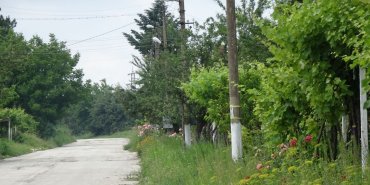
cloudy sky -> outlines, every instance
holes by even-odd
[[[138,14],[151,7],[154,0],[0,0],[1,14],[16,19],[18,23],[15,30],[22,33],[28,40],[34,35],[38,35],[46,41],[48,41],[48,35],[53,32],[60,41],[66,41],[69,49],[74,53],[79,52],[81,55],[80,61],[77,68],[82,68],[85,74],[85,79],[90,79],[95,82],[99,82],[103,77],[110,84],[114,85],[119,84],[125,87],[129,82],[129,74],[133,68],[131,63],[132,55],[138,55],[138,52],[134,50],[123,36],[121,32],[128,32],[132,29],[137,29],[136,25],[132,23]],[[186,19],[192,21],[204,22],[206,18],[213,16],[222,11],[213,0],[185,0]],[[178,15],[178,2],[167,2],[168,10],[177,17]],[[99,36],[87,41],[79,42],[94,36]]]

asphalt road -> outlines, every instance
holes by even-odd
[[[137,154],[123,150],[123,145],[127,144],[128,140],[120,138],[113,139],[91,139],[81,140],[63,147],[37,152],[17,157],[0,160],[0,185],[117,185],[136,184],[135,178],[139,169]]]

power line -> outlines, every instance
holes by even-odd
[[[76,44],[80,43],[96,38],[107,34],[118,30],[126,27],[130,25],[135,23],[136,22],[132,22],[128,24],[127,24],[112,30],[106,32],[98,35],[94,36],[78,41],[68,45],[67,46],[77,45]]]
[[[136,14],[121,14],[119,15],[115,15],[97,16],[79,17],[58,17],[40,18],[19,18],[15,17],[16,20],[31,21],[59,21],[76,20],[83,20],[96,19],[100,19],[115,18],[127,16],[136,16]]]
[[[49,12],[55,13],[62,14],[79,13],[77,14],[86,13],[93,13],[93,14],[101,12],[106,12],[119,11],[121,12],[126,10],[120,8],[110,9],[91,10],[86,9],[80,10],[82,9],[77,10],[73,10],[67,11],[69,10],[65,10],[59,11],[62,9],[36,9],[24,8],[9,6],[3,6],[2,4],[1,9],[1,11],[12,11],[8,9],[11,9],[27,13],[27,12],[34,13],[51,13]],[[125,7],[125,9],[129,9],[134,7]],[[134,6],[137,7],[144,7],[142,6]]]

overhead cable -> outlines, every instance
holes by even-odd
[[[115,18],[127,16],[136,16],[136,14],[122,14],[118,15],[114,15],[98,16],[78,17],[57,17],[41,18],[43,17],[35,18],[15,18],[16,20],[31,21],[59,21],[76,20],[81,20],[96,19],[100,19]]]
[[[135,23],[136,22],[132,22],[130,23],[117,28],[103,33],[98,35],[87,38],[73,43],[66,46],[70,46],[84,42],[98,37],[108,34],[115,31],[119,30],[128,26]]]

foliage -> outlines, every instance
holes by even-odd
[[[237,55],[239,63],[243,64],[250,61],[256,61],[263,62],[272,55],[264,44],[266,40],[265,36],[263,35],[260,27],[257,23],[262,19],[262,15],[269,6],[269,2],[265,0],[261,0],[257,1],[253,0],[240,0],[241,6],[236,7],[236,14],[238,41],[238,51]],[[227,46],[227,37],[226,16],[223,12],[213,17],[208,18],[203,24],[196,23],[193,33],[191,35],[189,45],[189,53],[192,57],[193,63],[198,67],[214,67],[222,64],[227,65],[227,56],[226,52]],[[221,1],[217,1],[221,8],[225,8]]]
[[[134,56],[132,63],[138,68],[138,74],[140,77],[136,82],[131,91],[127,91],[122,98],[126,100],[125,110],[128,110],[128,116],[132,119],[146,119],[153,124],[160,124],[164,118],[170,119],[172,123],[176,125],[180,122],[180,114],[182,97],[182,93],[179,88],[182,79],[187,70],[183,66],[182,54],[180,54],[181,33],[178,23],[171,14],[167,12],[165,3],[162,1],[155,1],[152,8],[145,10],[145,14],[138,14],[139,18],[135,20],[139,27],[140,31],[131,30],[131,34],[125,34],[125,36],[131,44],[141,52],[142,58]],[[153,35],[157,37],[163,42],[159,46],[151,42]],[[168,39],[165,41],[163,36],[165,31]],[[166,21],[166,30],[163,26],[163,21]],[[148,28],[148,24],[154,27],[155,28]],[[166,15],[166,20],[163,19],[163,15]],[[166,48],[164,42],[168,43]]]
[[[136,111],[141,113],[147,120],[153,124],[160,124],[164,116],[170,118],[173,123],[178,123],[180,119],[179,115],[180,109],[180,99],[181,93],[179,89],[182,71],[178,66],[181,66],[181,60],[177,54],[164,51],[157,59],[153,58],[145,58],[142,60],[136,59],[135,65],[139,68],[138,74],[140,75],[140,79],[136,83],[140,88],[135,91],[135,99]]]
[[[131,45],[135,47],[143,56],[149,56],[154,57],[156,53],[154,45],[156,44],[152,40],[153,37],[157,37],[163,42],[163,22],[166,21],[167,27],[166,31],[168,36],[168,48],[167,48],[170,52],[175,51],[180,49],[178,44],[180,37],[176,37],[176,31],[178,31],[177,21],[174,20],[174,16],[167,12],[165,2],[160,0],[156,0],[153,4],[152,8],[145,10],[145,14],[139,13],[138,15],[139,19],[134,19],[140,31],[135,30],[131,30],[131,34],[125,32],[124,35]],[[165,49],[163,44],[158,49],[162,51]],[[163,18],[166,17],[166,19]]]
[[[199,143],[188,148],[183,147],[180,138],[164,136],[149,136],[144,138],[140,141],[139,146],[142,167],[140,176],[140,184],[238,184],[242,185],[251,184],[266,184],[268,185],[281,184],[366,184],[368,181],[362,178],[361,168],[350,153],[346,152],[342,153],[337,161],[333,161],[329,162],[320,158],[314,157],[311,149],[314,149],[316,144],[314,139],[298,138],[295,145],[284,144],[275,147],[273,151],[273,155],[263,149],[259,150],[255,150],[255,153],[247,153],[244,159],[236,163],[229,157],[231,150],[226,146],[219,145],[215,146],[210,143]]]
[[[199,69],[192,69],[190,80],[188,83],[183,83],[182,87],[190,100],[195,102],[202,106],[207,108],[206,120],[210,122],[216,122],[222,132],[226,132],[229,128],[230,119],[229,113],[228,80],[228,71],[226,67],[214,67],[207,69],[203,68]],[[246,126],[249,129],[255,129],[259,124],[251,113],[254,106],[250,96],[249,89],[258,88],[259,82],[259,78],[257,75],[257,62],[250,62],[249,64],[245,64],[239,68],[240,76],[240,81],[239,85],[241,101],[242,119],[242,124]]]
[[[102,135],[111,134],[115,132],[123,130],[125,127],[129,126],[130,122],[126,117],[126,113],[123,106],[126,102],[121,100],[123,95],[124,97],[125,91],[120,86],[114,87],[107,84],[105,80],[102,80],[100,84],[95,83],[93,85],[88,82],[84,84],[84,97],[79,100],[79,102],[69,107],[66,114],[60,122],[67,124],[72,130],[73,134],[80,135],[86,133],[90,133],[94,135]]]
[[[17,100],[19,96],[16,91],[16,87],[13,81],[16,77],[18,75],[22,73],[25,67],[24,61],[26,57],[25,57],[24,53],[29,51],[27,43],[22,35],[18,33],[14,32],[13,28],[16,26],[16,21],[11,19],[8,17],[4,18],[4,16],[0,15],[0,63],[1,68],[0,69],[0,108],[8,106],[13,105],[13,102]]]
[[[357,102],[359,94],[358,87],[358,66],[366,68],[369,64],[367,43],[369,22],[369,8],[368,4],[358,1],[341,0],[343,1],[319,1],[311,2],[307,1],[292,4],[278,3],[273,14],[274,21],[270,23],[264,23],[263,32],[269,40],[269,48],[273,56],[265,66],[261,66],[261,79],[262,83],[260,91],[255,91],[255,99],[256,103],[255,114],[263,124],[263,128],[266,128],[267,137],[271,140],[280,136],[274,143],[280,142],[290,135],[306,134],[312,133],[328,143],[332,159],[337,156],[339,119],[343,113],[349,114],[352,127],[358,129],[352,129],[349,133],[359,141],[359,117],[355,112],[359,111],[359,106]],[[365,86],[368,89],[368,81],[364,80]]]
[[[184,148],[181,142],[181,138],[164,136],[150,136],[144,138],[139,144],[141,152],[141,165],[140,184],[150,185],[151,184],[185,184],[232,184],[238,182],[246,171],[252,172],[252,168],[248,168],[248,161],[244,167],[243,163],[235,163],[229,156],[231,151],[228,147],[222,146],[214,146],[209,143],[199,143],[188,148]],[[253,165],[252,159],[249,164]]]
[[[90,111],[91,121],[91,125],[89,129],[93,134],[97,135],[106,134],[110,134],[121,130],[127,125],[126,121],[125,114],[123,110],[122,104],[119,104],[117,100],[117,94],[120,90],[119,86],[115,89],[109,86],[103,81],[100,86],[95,86],[95,88],[100,88],[95,91],[96,95]]]
[[[52,148],[56,146],[56,144],[52,141],[48,141],[44,140],[33,134],[28,133],[24,133],[17,132],[14,136],[13,141],[11,141],[4,139],[0,139],[0,158],[11,157],[25,154],[41,150]]]
[[[137,127],[139,134],[137,134],[141,137],[144,137],[155,134],[156,132],[158,135],[159,131],[159,128],[153,125],[151,125],[147,123],[146,123],[142,125],[140,125]]]
[[[26,113],[25,112],[23,109],[7,109],[9,108],[1,109],[0,107],[0,119],[10,118],[8,119],[10,119],[13,126],[16,126],[18,131],[25,133],[29,133],[36,134],[37,132],[37,128],[38,124],[32,116]]]
[[[337,161],[327,161],[317,156],[317,149],[320,147],[315,142],[310,135],[309,135],[304,138],[291,138],[288,145],[283,143],[278,146],[270,156],[260,152],[254,156],[260,160],[256,165],[256,170],[252,173],[248,174],[243,179],[239,181],[239,185],[256,184],[265,184],[269,185],[276,184],[367,184],[368,180],[366,175],[363,176],[360,165],[349,152],[343,151]],[[341,149],[345,150],[344,147]]]
[[[23,73],[18,76],[19,83],[17,86],[17,91],[20,96],[20,100],[17,105],[24,107],[27,112],[35,116],[40,121],[39,130],[43,136],[48,136],[52,127],[56,122],[57,119],[61,118],[62,114],[68,106],[78,100],[82,82],[82,71],[73,69],[77,64],[79,56],[78,55],[72,56],[63,42],[58,42],[54,35],[50,35],[49,43],[44,43],[40,38],[35,37],[29,41],[32,52],[28,58],[29,64]]]
[[[55,134],[52,139],[53,142],[58,146],[63,146],[65,144],[71,143],[75,141],[75,139],[72,135],[71,131],[67,126],[63,125],[58,125],[55,129]]]
[[[16,133],[14,140],[15,142],[30,146],[32,151],[42,150],[52,148],[56,146],[56,144],[52,141],[47,141],[40,138],[33,134],[25,133]]]
[[[2,139],[0,139],[0,158],[11,156],[16,156],[24,154],[29,153],[32,151],[30,146],[23,144],[17,143],[15,142]]]
[[[58,118],[60,118],[65,108],[78,99],[82,81],[82,71],[74,69],[77,64],[79,57],[78,55],[72,56],[64,43],[57,40],[54,35],[50,35],[49,43],[44,43],[39,37],[35,36],[29,41],[25,40],[21,33],[15,33],[13,29],[17,23],[9,18],[4,18],[1,14],[0,21],[1,26],[0,49],[0,62],[1,66],[0,73],[0,108],[20,107],[33,116],[39,122],[37,131],[43,136],[49,136],[53,133],[48,133]]]

